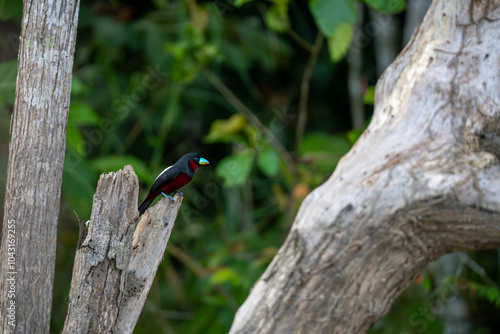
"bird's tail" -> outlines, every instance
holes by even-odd
[[[138,208],[139,214],[141,214],[142,215],[153,201],[154,199],[154,197],[150,199],[150,196],[148,196],[140,205]]]

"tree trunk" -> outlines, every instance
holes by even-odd
[[[329,180],[310,194],[302,205],[286,241],[237,313],[230,333],[361,333],[366,331],[386,313],[392,303],[426,264],[447,253],[500,247],[500,71],[500,1],[438,0],[433,2],[423,22],[404,51],[386,71],[377,84],[375,112],[370,126],[352,149],[342,160]]]
[[[159,265],[164,255],[172,229],[182,201],[182,196],[176,193],[174,203],[165,198],[139,218],[137,212],[138,180],[131,166],[126,166],[123,171],[101,175],[94,200],[87,236],[82,236],[76,253],[70,292],[68,312],[62,333],[74,334],[81,333],[118,333],[123,334],[132,333],[140,314]]]
[[[9,156],[0,257],[2,278],[0,282],[0,333],[49,333],[56,250],[56,237],[64,159],[66,130],[70,97],[71,78],[79,7],[79,1],[26,0],[24,5],[20,43],[16,98],[11,122]]]

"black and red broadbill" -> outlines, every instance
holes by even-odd
[[[141,203],[138,209],[140,214],[143,214],[155,198],[161,194],[166,197],[168,197],[172,200],[174,199],[166,194],[172,193],[178,190],[188,183],[190,182],[200,165],[206,165],[210,163],[205,159],[196,153],[190,153],[183,156],[173,165],[168,167],[160,173],[160,174],[156,179],[153,184],[146,199]]]

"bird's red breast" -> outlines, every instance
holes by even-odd
[[[163,191],[166,195],[167,194],[171,193],[181,188],[185,185],[190,182],[192,178],[182,172],[180,172],[178,176],[172,181],[166,184],[162,187],[160,189],[162,193]]]

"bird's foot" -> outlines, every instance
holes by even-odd
[[[161,194],[165,197],[170,199],[173,204],[175,201],[173,197],[171,196],[166,195],[164,192],[161,192]]]

